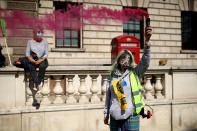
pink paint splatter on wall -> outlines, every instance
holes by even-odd
[[[27,15],[22,11],[18,10],[8,11],[10,10],[0,9],[0,17],[4,19],[6,21],[6,25],[7,29],[9,29],[11,33],[9,34],[13,34],[17,32],[16,29],[24,28],[31,28],[33,29],[38,28],[46,30],[49,30],[61,33],[63,29],[67,28],[75,30],[78,30],[87,24],[100,25],[102,21],[106,22],[111,19],[112,20],[117,22],[124,23],[131,19],[139,21],[140,20],[145,16],[145,17],[149,17],[148,13],[140,8],[136,9],[125,8],[122,10],[114,10],[104,7],[93,6],[88,8],[86,8],[82,5],[73,5],[75,6],[68,5],[67,7],[67,11],[59,10],[57,10],[50,14],[47,14],[39,18],[35,15],[34,17],[31,17]]]

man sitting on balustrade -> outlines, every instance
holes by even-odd
[[[37,91],[41,89],[42,86],[41,82],[43,81],[45,74],[46,69],[48,66],[48,59],[47,61],[48,55],[48,43],[47,41],[43,39],[43,31],[44,30],[37,28],[33,30],[33,39],[28,41],[26,49],[26,56],[28,59],[29,60],[28,67],[31,77],[32,78],[35,85],[33,85],[33,90],[37,92]],[[34,101],[32,105],[35,106],[39,105],[36,99],[34,99]],[[39,68],[39,70],[37,74],[36,69]]]

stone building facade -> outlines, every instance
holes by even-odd
[[[157,0],[153,1],[149,0],[131,1],[120,0],[106,1],[78,1],[74,1],[66,1],[69,2],[77,2],[82,3],[89,6],[94,5],[102,5],[111,9],[120,9],[120,10],[124,7],[135,7],[146,8],[151,18],[151,24],[153,28],[153,35],[151,39],[152,43],[152,55],[151,66],[158,66],[161,59],[167,59],[167,66],[197,66],[195,50],[186,50],[182,49],[181,34],[181,11],[196,11],[196,1],[194,0],[190,3],[186,0],[182,0],[180,1],[176,0],[172,1],[164,0],[159,1]],[[107,23],[100,24],[104,27],[99,29],[99,28],[93,25],[87,25],[82,29],[80,37],[81,41],[80,44],[80,48],[76,49],[71,48],[69,49],[56,48],[55,43],[56,43],[55,38],[54,32],[46,31],[45,34],[45,39],[47,39],[49,43],[49,52],[50,50],[49,61],[50,63],[61,64],[84,64],[84,60],[86,61],[85,63],[106,64],[110,64],[111,54],[111,39],[115,37],[123,34],[123,28],[122,24],[113,22],[115,21],[110,21]],[[24,10],[27,14],[32,15],[37,12],[40,17],[48,13],[52,13],[55,9],[54,1],[40,0],[38,5],[38,1],[34,0],[15,1],[7,0],[7,2],[2,1],[1,6],[11,10],[15,9],[19,9]],[[29,39],[31,39],[31,30],[25,30],[24,33],[29,34],[29,38],[26,36],[24,39],[23,34],[18,34],[18,37],[12,38],[8,38],[8,43],[9,47],[13,47],[13,55],[16,57],[20,57],[16,55],[24,55],[24,52],[27,41]]]
[[[106,79],[111,66],[103,66],[111,63],[111,39],[124,33],[122,24],[110,20],[106,23],[101,23],[101,28],[90,24],[85,25],[80,31],[80,42],[78,48],[59,48],[57,45],[57,40],[54,32],[49,31],[45,31],[44,37],[49,43],[49,66],[46,73],[45,86],[38,97],[43,104],[39,110],[35,110],[31,105],[32,95],[28,88],[28,83],[23,83],[23,70],[8,66],[4,68],[0,68],[0,81],[1,85],[0,92],[0,130],[5,131],[29,131],[33,130],[44,131],[68,130],[77,131],[106,131],[110,129],[103,123],[103,109]],[[143,83],[145,101],[154,109],[153,116],[150,120],[141,119],[141,130],[158,131],[158,130],[169,131],[180,131],[197,130],[197,50],[195,44],[192,40],[193,48],[183,46],[183,29],[184,23],[183,12],[197,13],[197,0],[1,0],[0,7],[12,10],[19,9],[25,11],[29,16],[35,13],[41,17],[47,13],[52,13],[57,7],[56,3],[73,2],[89,6],[97,5],[120,10],[126,7],[130,8],[137,7],[146,9],[150,16],[153,30],[153,34],[151,38],[151,63],[149,69],[144,78]],[[32,39],[32,29],[20,29],[24,32],[13,37],[8,37],[7,41],[12,60],[16,60],[19,57],[23,56],[28,39]],[[4,38],[0,38],[1,45],[5,48]],[[163,66],[159,63],[163,61],[168,61]],[[7,85],[11,79],[13,82]],[[3,51],[6,57],[6,50]],[[143,48],[140,52],[143,54]],[[9,98],[6,94],[10,94]]]

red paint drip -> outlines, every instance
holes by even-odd
[[[11,11],[3,9],[0,9],[0,17],[4,19],[6,22],[6,26],[9,31],[8,34],[9,35],[18,33],[16,29],[25,28],[38,29],[55,31],[58,34],[62,35],[63,31],[63,29],[68,28],[74,30],[78,30],[87,24],[99,25],[103,25],[100,23],[107,23],[110,19],[116,22],[125,23],[129,21],[130,19],[138,21],[142,19],[144,16],[148,18],[149,16],[147,12],[139,8],[137,9],[124,8],[123,10],[113,10],[105,7],[101,7],[95,6],[88,8],[87,9],[82,6],[84,5],[73,5],[75,6],[68,5],[67,7],[68,11],[59,10],[52,12],[54,13],[44,15],[43,17],[39,18],[35,15],[34,17],[27,16],[24,12],[19,10],[15,10]]]

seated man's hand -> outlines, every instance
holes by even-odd
[[[108,122],[109,118],[104,118],[104,124],[109,125]]]
[[[36,60],[35,65],[39,65],[42,61],[41,59],[37,61]]]

